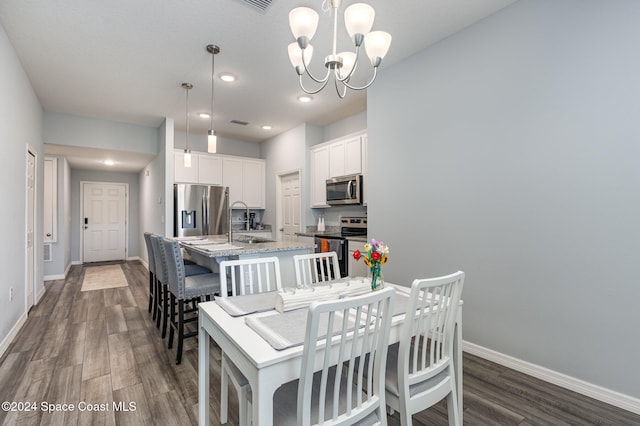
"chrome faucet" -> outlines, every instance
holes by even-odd
[[[228,241],[230,244],[233,240],[232,235],[232,213],[233,207],[237,204],[245,205],[244,206],[246,210],[246,223],[245,230],[249,232],[249,224],[250,226],[249,217],[250,217],[248,205],[242,201],[235,201],[230,205],[228,213],[229,219],[229,234]]]

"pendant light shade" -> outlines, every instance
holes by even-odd
[[[182,83],[182,87],[185,89],[186,95],[186,147],[184,151],[184,167],[190,168],[192,164],[191,159],[191,151],[189,147],[189,133],[190,129],[189,122],[189,92],[193,87],[193,85],[189,83]]]
[[[211,110],[210,114],[211,118],[211,125],[208,134],[207,141],[208,139],[207,148],[208,153],[217,153],[217,137],[214,130],[214,92],[215,70],[215,55],[220,53],[220,47],[213,44],[209,44],[206,48],[208,52],[212,54],[211,81]]]

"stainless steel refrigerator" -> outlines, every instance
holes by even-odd
[[[174,184],[174,236],[179,237],[205,235],[218,235],[228,233],[229,222],[228,211],[228,188],[220,186],[188,184]]]

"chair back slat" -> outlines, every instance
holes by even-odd
[[[341,274],[338,257],[336,252],[325,252],[323,253],[314,253],[294,256],[294,263],[296,275],[296,283],[298,287],[306,286],[333,280],[340,278]]]

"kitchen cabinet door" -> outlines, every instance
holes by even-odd
[[[192,153],[191,167],[184,167],[184,151],[176,151],[174,154],[174,182],[179,183],[198,183],[198,155]]]
[[[336,177],[345,175],[345,146],[344,141],[340,141],[332,144],[329,147],[329,177]]]
[[[310,153],[311,171],[311,207],[317,208],[320,207],[328,207],[326,200],[326,181],[329,177],[330,173],[329,168],[329,146],[323,146],[321,147],[313,148]]]
[[[367,135],[363,135],[361,142],[361,159],[363,180],[362,189],[362,193],[363,205],[367,206],[368,190],[368,174],[367,139]]]
[[[362,161],[361,136],[351,138],[344,140],[344,175],[357,174],[362,173]]]
[[[265,208],[265,165],[264,161],[258,160],[249,160],[245,159],[243,162],[242,185],[243,191],[242,197],[244,202],[251,208]]]
[[[223,181],[223,166],[221,157],[212,155],[198,155],[198,182],[202,184],[218,185],[222,185]]]
[[[229,189],[229,202],[230,204],[236,201],[243,201],[243,160],[239,158],[233,158],[225,157],[223,160],[223,186],[227,186]]]

